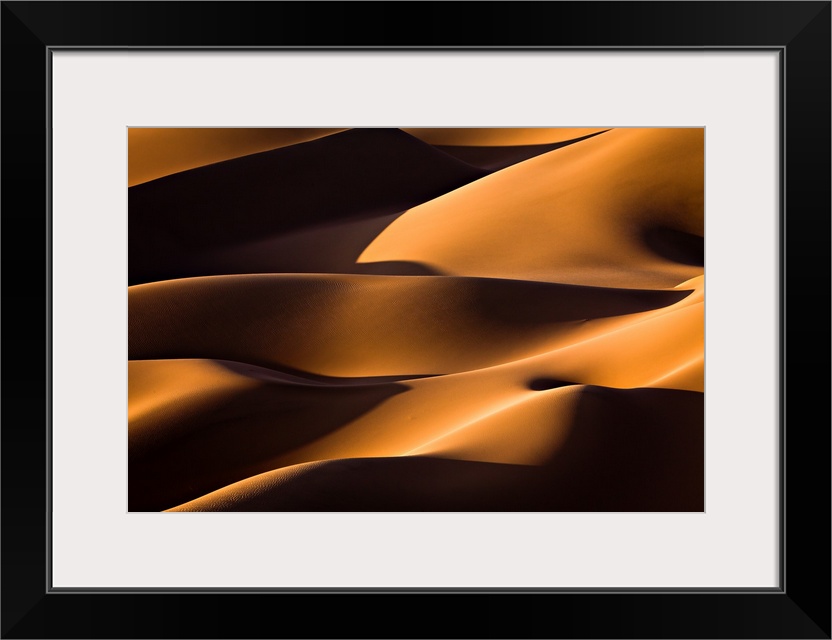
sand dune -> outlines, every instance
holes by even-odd
[[[487,462],[454,457],[454,451],[446,451],[446,457],[415,455],[327,460],[283,467],[241,481],[171,509],[175,511],[364,510],[471,511],[698,511],[703,509],[701,471],[704,460],[702,441],[702,403],[699,394],[662,389],[625,391],[583,387],[570,407],[574,412],[568,430],[544,456],[543,464],[533,465]]]
[[[445,274],[503,277],[606,286],[668,288],[702,273],[704,219],[703,164],[704,135],[701,129],[624,129],[607,132],[507,168],[409,210],[388,226],[363,252],[358,262],[415,261]],[[694,254],[698,242],[698,265],[674,259],[677,254]]]
[[[397,213],[484,176],[486,172],[469,165],[397,129],[361,129],[334,134],[313,141],[251,155],[182,172],[129,188],[128,234],[130,284],[204,274],[188,271],[189,261],[220,248],[318,224]]]
[[[550,350],[604,330],[604,319],[612,317],[616,327],[621,318],[681,301],[691,292],[676,289],[664,291],[618,289],[496,279],[429,276],[412,277],[341,275],[297,275],[279,274],[182,279],[135,286],[129,289],[129,355],[131,359],[212,358],[233,360],[316,375],[342,377],[439,374],[481,368]]]
[[[703,133],[701,129],[386,129],[307,132],[293,145],[287,132],[282,147],[175,173],[129,189],[129,509],[135,511],[379,510],[384,511],[701,511],[704,504],[704,298]]]

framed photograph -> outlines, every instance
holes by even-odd
[[[830,555],[830,2],[73,2],[2,2],[4,348],[2,631],[3,638],[500,637],[593,638],[829,638],[832,633]],[[298,615],[312,606],[328,615]]]

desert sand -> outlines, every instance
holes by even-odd
[[[704,130],[697,128],[596,128],[530,129],[136,129],[129,134],[128,508],[134,511],[702,511],[704,507]]]

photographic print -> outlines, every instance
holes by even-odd
[[[241,511],[702,512],[704,508],[704,128],[617,128],[128,128],[128,509],[143,512]]]

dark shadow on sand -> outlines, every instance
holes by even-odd
[[[653,227],[643,230],[643,241],[648,248],[658,255],[669,260],[686,265],[704,267],[704,238],[698,235],[679,230],[666,227]]]
[[[132,424],[128,460],[128,510],[133,511],[162,511],[234,482],[275,468],[274,458],[332,433],[392,397],[408,390],[405,384],[391,383],[345,387],[301,385],[272,381],[217,402],[210,403],[186,417],[167,418],[163,412],[146,417],[153,423],[154,437],[149,440],[139,435],[144,432],[138,422]]]
[[[193,258],[279,234],[355,218],[381,216],[401,212],[487,175],[486,171],[471,166],[398,129],[354,129],[301,144],[250,155],[178,173],[128,188],[128,225],[129,285],[194,275]]]
[[[585,386],[570,435],[544,466],[529,466],[426,457],[360,458],[334,460],[285,475],[265,489],[239,495],[225,506],[229,511],[375,511],[580,512],[700,512],[704,510],[704,397],[702,393],[662,389],[617,389]]]
[[[529,381],[528,388],[535,391],[543,391],[575,385],[575,382],[564,381],[552,378],[544,377],[540,377]]]
[[[463,161],[473,166],[493,172],[523,161],[594,137],[607,132],[601,131],[570,140],[547,144],[531,145],[497,146],[433,145],[438,149]]]

